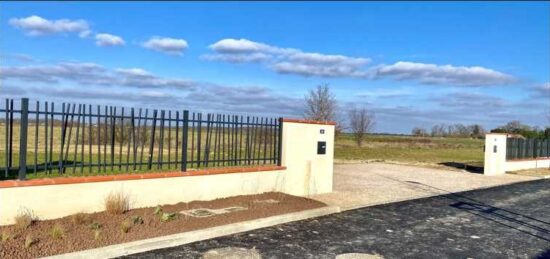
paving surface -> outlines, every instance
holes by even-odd
[[[309,197],[331,205],[339,206],[344,210],[418,198],[444,194],[450,192],[458,192],[507,184],[538,179],[534,177],[521,175],[511,175],[491,176],[463,171],[427,168],[423,167],[378,163],[361,164],[336,164],[334,168],[334,192],[326,194],[316,195]],[[421,183],[422,185],[414,184]]]
[[[171,248],[163,249],[130,256],[129,258],[199,258],[209,250],[230,247],[257,250],[263,258],[334,258],[339,255],[353,253],[376,255],[385,258],[550,258],[550,180],[547,179],[455,194],[451,194],[357,209],[323,217],[295,222]],[[416,184],[423,189],[436,189],[420,184]]]

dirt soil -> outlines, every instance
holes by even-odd
[[[78,220],[71,216],[53,220],[37,221],[25,229],[18,228],[13,225],[0,227],[0,233],[2,237],[0,241],[0,258],[32,258],[53,255],[121,243],[167,235],[260,218],[327,206],[320,202],[300,197],[273,192],[256,195],[239,196],[209,201],[196,201],[162,206],[163,213],[176,213],[175,219],[168,221],[161,221],[162,213],[155,214],[156,207],[133,209],[121,215],[114,215],[102,212],[87,214]],[[187,216],[178,213],[184,210],[202,208],[217,209],[240,206],[248,209],[203,218]],[[52,229],[56,226],[60,226],[63,231],[62,237],[55,238]],[[279,201],[278,203],[268,202],[257,202],[271,199]],[[26,247],[26,242],[32,239],[34,243]],[[142,218],[143,223],[136,219],[137,215]],[[123,228],[124,221],[127,225]],[[126,234],[122,229],[127,229]]]

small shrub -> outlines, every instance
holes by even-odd
[[[62,239],[65,233],[64,229],[59,225],[57,223],[51,230],[50,235],[51,233],[52,238],[57,239]]]
[[[128,221],[127,220],[123,221],[120,225],[120,230],[124,233],[128,233],[132,226],[132,224]]]
[[[133,216],[132,219],[133,224],[136,225],[140,225],[144,223],[143,218],[140,216]]]
[[[100,229],[96,229],[95,231],[94,229],[94,238],[95,240],[99,240],[101,237],[101,231]]]
[[[159,204],[155,209],[153,214],[158,215],[160,215],[162,212],[163,211],[161,206]]]
[[[112,192],[106,197],[104,202],[105,208],[106,211],[111,214],[122,214],[130,209],[130,202],[129,197],[128,195],[123,193],[124,192]]]
[[[3,230],[0,237],[2,242],[4,242],[10,239],[11,236],[10,233],[4,230],[4,232]]]
[[[89,215],[85,213],[79,213],[72,215],[71,218],[72,223],[76,225],[82,225],[89,224],[91,220]]]
[[[101,224],[96,222],[91,223],[89,226],[88,224],[89,229],[94,230],[99,230],[101,228]]]
[[[34,238],[30,235],[27,235],[25,239],[25,243],[24,244],[25,248],[29,248],[34,244],[38,242],[38,240]]]
[[[176,213],[162,213],[160,220],[163,222],[171,221],[172,220],[176,218]]]
[[[32,225],[32,224],[35,220],[35,216],[34,215],[30,210],[24,209],[25,210],[20,210],[17,216],[16,215],[14,219],[15,223],[15,226],[20,229],[25,229]]]

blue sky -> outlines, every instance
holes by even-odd
[[[549,2],[455,3],[341,3],[284,3],[268,2],[248,3],[120,2],[70,3],[60,2],[38,3],[5,3],[0,3],[0,97],[25,97],[33,99],[116,105],[298,117],[302,115],[303,96],[316,85],[328,83],[338,99],[341,114],[354,105],[372,110],[377,116],[376,132],[408,133],[415,125],[428,128],[437,123],[479,123],[490,129],[513,119],[540,126],[549,125],[546,115],[550,112],[550,8]]]

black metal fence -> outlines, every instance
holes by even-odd
[[[25,179],[29,176],[37,177],[55,174],[70,174],[79,175],[124,173],[167,170],[185,170],[198,168],[249,165],[280,165],[282,128],[280,118],[270,118],[193,112],[124,108],[108,106],[62,103],[60,107],[52,102],[37,102],[30,108],[28,98],[23,98],[14,109],[14,99],[6,99],[4,108],[0,108],[0,139],[4,137],[3,145],[0,149],[1,162],[0,179]]]
[[[550,139],[531,139],[511,138],[507,138],[506,158],[507,160],[522,159],[527,159],[545,157],[550,157]]]

